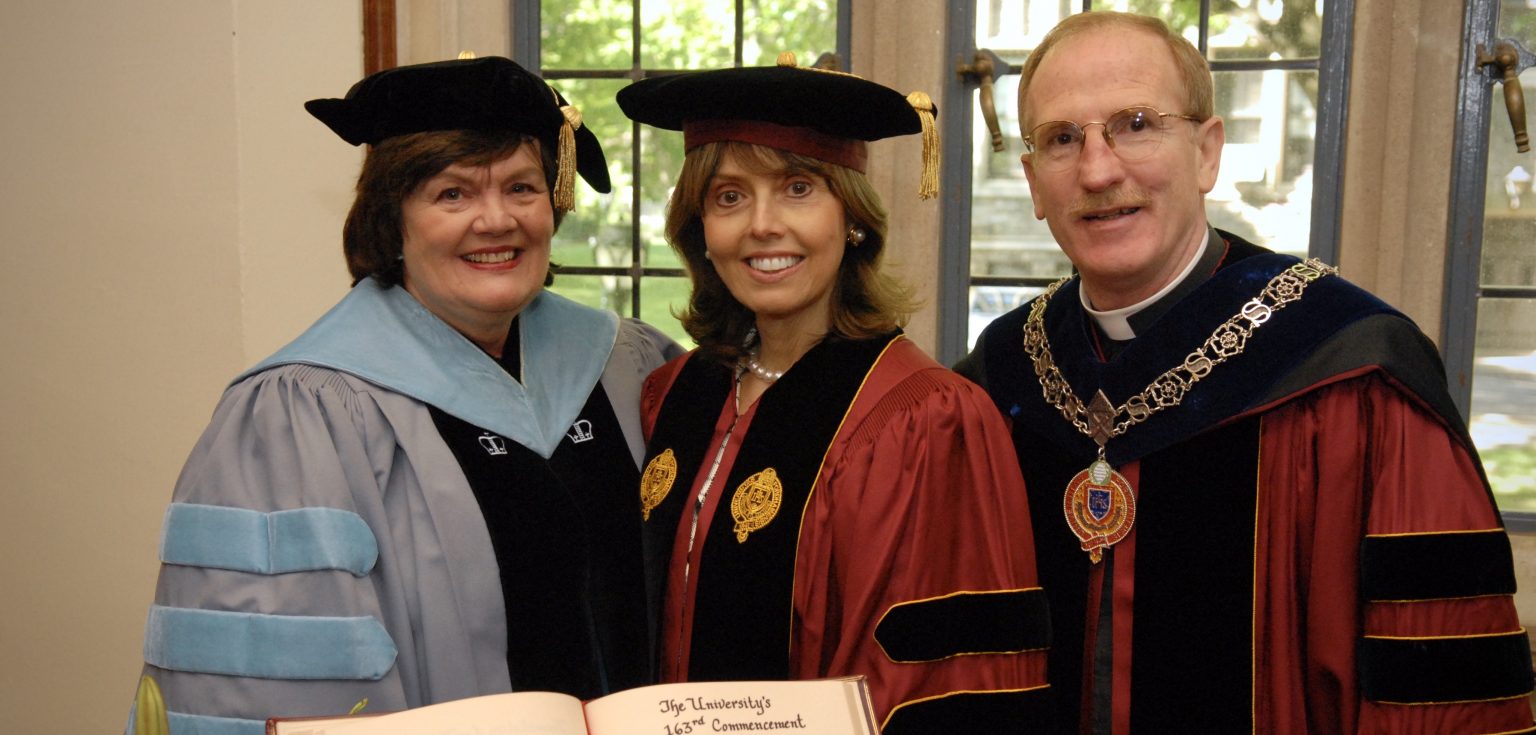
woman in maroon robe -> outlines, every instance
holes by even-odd
[[[1044,664],[1049,633],[1035,574],[1026,497],[1006,427],[983,392],[930,359],[900,333],[908,308],[906,289],[878,270],[886,238],[886,214],[865,175],[866,141],[927,130],[932,143],[932,103],[847,74],[798,67],[783,57],[779,66],[711,71],[645,80],[619,93],[620,106],[635,120],[684,133],[686,159],[668,211],[667,234],[689,270],[694,290],[681,319],[700,347],[650,376],[643,400],[648,440],[642,495],[649,583],[658,608],[661,678],[665,681],[866,676],[884,732],[1018,731],[1047,712]]]

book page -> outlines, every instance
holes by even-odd
[[[840,679],[752,682],[697,682],[648,686],[613,694],[586,704],[590,735],[698,735],[724,733],[799,735],[877,735],[862,676]]]
[[[378,716],[308,722],[297,720],[279,723],[278,735],[587,735],[581,703],[568,695],[544,692],[516,692],[475,697]]]

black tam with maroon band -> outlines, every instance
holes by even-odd
[[[887,87],[844,72],[796,66],[793,54],[785,53],[776,66],[732,68],[650,77],[622,89],[617,96],[618,104],[629,118],[661,129],[683,131],[685,151],[714,142],[731,141],[771,147],[866,172],[868,141],[919,133],[923,135],[923,175],[919,195],[925,199],[936,196],[939,153],[933,101],[923,92],[905,96]]]
[[[1096,446],[1046,401],[1021,339],[1029,305],[995,320],[958,370],[982,384],[1013,421],[1014,438],[1030,498],[1039,566],[1056,634],[1049,662],[1060,733],[1113,723],[1114,732],[1519,731],[1530,725],[1531,657],[1510,597],[1514,589],[1510,548],[1463,425],[1450,403],[1434,347],[1404,316],[1338,276],[1323,276],[1252,333],[1240,350],[1191,386],[1181,401],[1108,441],[1106,457],[1135,487],[1137,515],[1132,533],[1095,566],[1059,514],[1068,481],[1095,458]],[[1082,306],[1075,279],[1055,292],[1042,320],[1052,356],[1074,393],[1086,400],[1100,390],[1117,406],[1198,349],[1213,331],[1295,261],[1227,235],[1212,235],[1220,267],[1191,277],[1206,279],[1109,359],[1102,358],[1101,335]]]
[[[793,151],[863,172],[865,168],[864,142],[922,132],[922,121],[904,96],[892,89],[847,73],[787,65],[783,66],[734,68],[652,77],[623,88],[616,97],[621,109],[633,120],[664,129],[685,132],[685,150],[719,140],[735,140]]]

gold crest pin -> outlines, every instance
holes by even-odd
[[[676,479],[677,473],[677,463],[672,450],[669,448],[649,461],[641,478],[640,489],[643,521],[648,521],[650,512],[662,502],[669,493]]]
[[[736,490],[731,501],[731,510],[735,523],[734,529],[738,543],[744,543],[750,533],[762,529],[774,519],[782,503],[783,491],[782,484],[773,468],[768,468],[750,476]]]

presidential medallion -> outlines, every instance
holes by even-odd
[[[1102,559],[1102,552],[1127,536],[1135,522],[1135,501],[1129,482],[1102,459],[1098,459],[1086,469],[1076,474],[1068,484],[1064,497],[1064,511],[1067,523],[1080,542],[1081,548],[1088,552],[1091,563],[1098,564]]]
[[[1023,350],[1030,358],[1045,401],[1098,446],[1099,459],[1069,481],[1064,497],[1064,509],[1067,522],[1094,564],[1102,560],[1102,550],[1125,538],[1135,521],[1135,502],[1129,482],[1105,461],[1106,444],[1159,412],[1179,406],[1192,388],[1223,362],[1241,355],[1252,335],[1285,306],[1301,298],[1309,284],[1339,271],[1315,259],[1295,264],[1271,278],[1258,295],[1248,301],[1178,365],[1165,371],[1117,408],[1100,389],[1085,405],[1054,361],[1045,325],[1046,308],[1055,292],[1075,276],[1064,277],[1049,286],[1042,295],[1033,300],[1023,330]]]
[[[648,521],[650,512],[663,501],[670,491],[677,477],[677,463],[672,450],[668,448],[651,460],[647,465],[641,479],[640,487],[643,521]]]
[[[774,519],[781,505],[783,494],[782,484],[773,468],[767,468],[747,478],[736,490],[731,501],[731,510],[735,523],[734,529],[738,543],[744,543],[750,533],[762,529]]]

